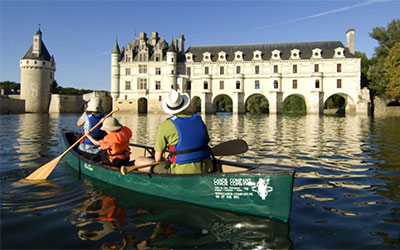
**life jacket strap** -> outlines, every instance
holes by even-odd
[[[171,151],[169,152],[170,156],[191,153],[204,150],[205,149],[209,148],[208,145],[207,145],[193,149],[186,150],[182,151]]]

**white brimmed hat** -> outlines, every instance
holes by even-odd
[[[87,111],[92,112],[98,112],[103,113],[104,111],[103,107],[102,106],[102,99],[99,97],[95,97],[91,98],[86,109]]]
[[[104,131],[115,131],[121,128],[122,126],[116,118],[112,117],[109,117],[105,119],[101,128],[100,129]]]
[[[162,103],[162,107],[165,113],[170,114],[176,114],[181,112],[187,108],[190,104],[190,98],[188,94],[187,93],[183,93],[181,94],[175,90],[171,90],[167,96],[166,99],[164,99]]]

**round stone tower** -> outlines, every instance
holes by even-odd
[[[49,105],[51,96],[51,85],[55,78],[56,64],[53,56],[51,56],[42,40],[42,33],[40,28],[33,37],[33,44],[20,61],[21,79],[21,99],[25,99],[25,112],[40,113],[47,113],[49,109]]]
[[[120,72],[120,68],[119,63],[121,56],[121,54],[117,41],[116,41],[113,49],[111,55],[111,93],[113,101],[114,102],[116,102],[119,96],[119,88]]]
[[[172,40],[170,45],[167,51],[167,59],[166,72],[167,70],[166,76],[167,82],[167,86],[171,87],[171,89],[177,89],[177,82],[176,78],[177,74],[177,52],[174,39]]]

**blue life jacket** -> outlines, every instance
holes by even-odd
[[[210,150],[208,146],[208,141],[206,131],[204,125],[200,116],[196,115],[192,115],[191,117],[181,117],[173,116],[169,118],[177,129],[179,138],[177,144],[168,146],[171,153],[170,161],[179,164],[189,163],[193,162],[197,162],[202,160],[210,156]]]
[[[90,134],[95,140],[100,140],[104,138],[107,134],[105,131],[101,130],[100,129],[101,126],[98,126],[97,128],[93,130]],[[97,116],[92,115],[94,114],[89,114],[88,117],[89,126],[89,130],[93,128],[101,119],[105,117],[105,115]],[[86,136],[82,144],[86,144],[93,145],[93,144]],[[83,132],[89,132],[84,130]]]

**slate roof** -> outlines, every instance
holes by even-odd
[[[42,40],[40,45],[41,47],[41,52],[39,56],[32,54],[33,46],[33,45],[31,46],[22,59],[30,59],[43,60],[50,61],[52,57],[50,55],[43,41]]]
[[[281,51],[281,60],[288,60],[291,55],[291,50],[296,49],[300,50],[300,59],[310,59],[312,54],[312,50],[317,48],[321,49],[321,54],[322,58],[332,58],[337,47],[345,48],[345,58],[355,58],[356,56],[350,53],[348,49],[339,41],[323,41],[321,42],[305,42],[283,43],[260,44],[228,45],[195,46],[190,46],[185,53],[192,52],[194,62],[201,62],[203,58],[203,52],[211,52],[211,59],[214,63],[218,58],[218,53],[222,51],[226,52],[226,61],[233,61],[236,52],[239,51],[243,52],[243,60],[250,61],[253,59],[253,52],[257,50],[262,51],[262,60],[270,60],[272,55],[272,51],[277,50]]]

